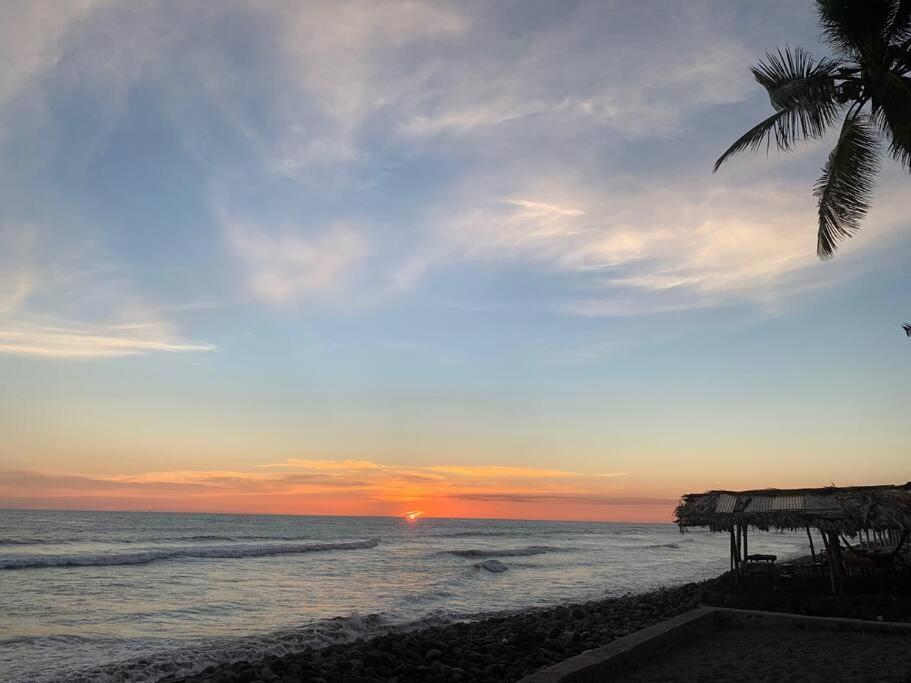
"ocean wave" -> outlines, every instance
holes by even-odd
[[[179,677],[194,674],[211,665],[242,660],[259,660],[271,655],[279,656],[311,648],[315,649],[380,634],[395,628],[413,628],[410,624],[399,626],[390,622],[386,614],[373,613],[326,619],[298,628],[250,636],[205,638],[191,644],[165,639],[138,639],[130,643],[131,649],[116,661],[92,667],[73,667],[69,669],[30,673],[26,676],[11,678],[16,683],[58,683],[65,681],[72,683],[120,683],[127,681],[138,683],[150,683],[164,678]],[[106,657],[110,639],[66,636],[25,637],[35,649],[50,646],[98,649],[99,654]]]
[[[155,536],[146,535],[133,537],[89,536],[77,536],[66,538],[53,537],[35,538],[8,538],[0,537],[0,546],[9,545],[62,545],[92,543],[105,544],[132,544],[214,542],[263,541],[314,541],[313,536],[285,535],[210,534],[188,535],[175,534]]]
[[[232,559],[337,550],[350,550],[375,548],[379,542],[376,538],[363,541],[301,544],[208,546],[175,548],[158,548],[126,553],[98,553],[29,555],[0,557],[0,569],[11,570],[20,569],[120,565],[141,565],[158,561],[183,558],[220,559]]]
[[[9,545],[19,546],[20,545],[39,545],[48,543],[49,541],[45,539],[29,538],[6,538],[0,537],[0,546]]]
[[[646,549],[680,549],[682,544],[693,542],[692,539],[684,539],[680,541],[636,546],[637,548]]]
[[[475,565],[476,568],[485,570],[492,573],[501,573],[509,570],[509,566],[495,559],[488,559]]]
[[[443,551],[444,553],[455,555],[462,557],[475,558],[512,557],[519,557],[536,555],[554,552],[563,552],[570,549],[567,548],[534,545],[522,548],[508,549],[462,549]]]

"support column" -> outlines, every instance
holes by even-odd
[[[809,527],[805,527],[806,532],[809,540],[810,547],[812,560],[815,566],[816,560],[816,556],[814,544],[811,533]]]
[[[844,575],[840,542],[837,532],[828,532],[828,542],[830,569],[832,577],[833,592],[838,595],[842,594],[844,588],[843,575]]]

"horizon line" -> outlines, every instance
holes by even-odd
[[[24,512],[31,511],[54,512],[122,513],[139,514],[205,515],[236,516],[299,517],[360,518],[406,519],[405,514],[395,515],[360,515],[288,513],[221,512],[167,510],[94,509],[35,507],[0,507],[0,512]],[[605,520],[569,519],[520,518],[510,517],[456,517],[421,515],[412,521],[423,519],[436,520],[471,521],[504,521],[527,522],[570,523],[620,524],[677,525],[673,522]]]

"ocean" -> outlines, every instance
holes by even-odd
[[[672,524],[647,524],[366,517],[337,517],[0,510],[0,681],[154,681],[166,675],[196,671],[212,663],[252,658],[407,628],[566,602],[584,601],[709,578],[728,569],[728,536],[695,530],[682,535]],[[806,553],[806,536],[787,534],[754,534],[749,549],[789,557]]]

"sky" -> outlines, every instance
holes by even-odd
[[[187,3],[39,0],[0,4],[0,387],[0,507],[376,515],[418,511],[434,516],[669,522],[680,494],[708,489],[898,483],[909,480],[911,346],[899,326],[911,317],[911,239],[907,175],[886,158],[864,230],[827,263],[816,260],[814,184],[831,139],[790,153],[743,154],[712,175],[712,162],[736,137],[770,113],[770,104],[747,70],[766,50],[791,44],[825,55],[810,2],[704,2],[341,0]]]

